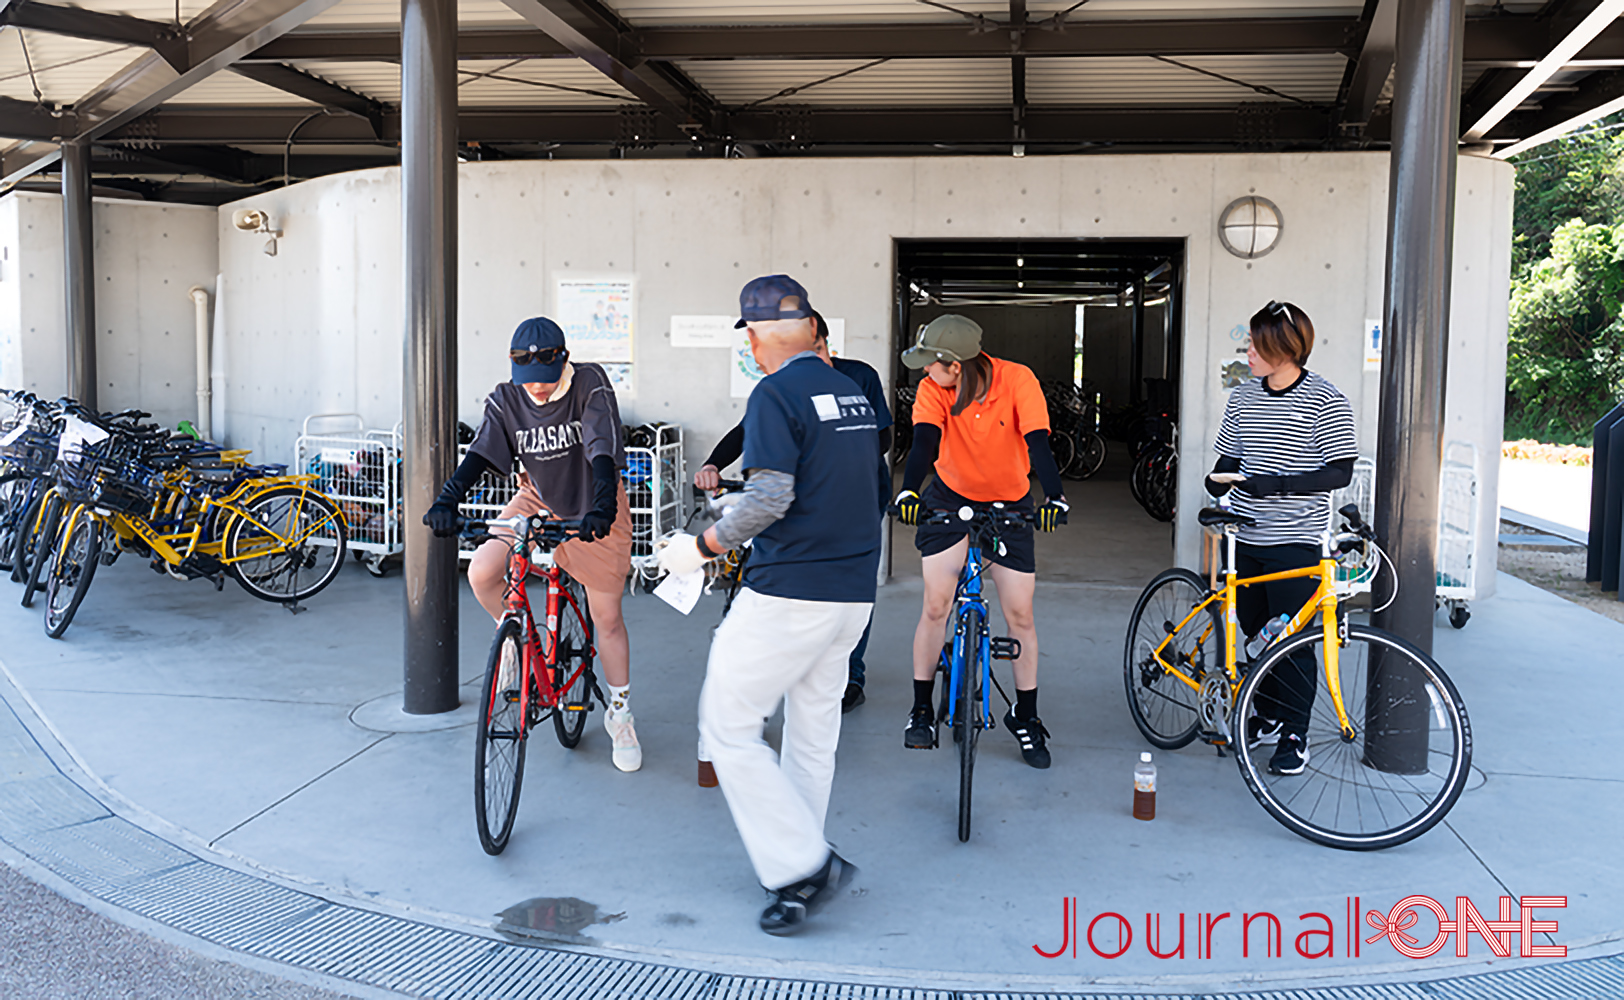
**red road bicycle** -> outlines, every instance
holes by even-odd
[[[595,656],[594,633],[584,587],[553,563],[553,551],[562,541],[578,537],[579,524],[538,515],[462,522],[465,536],[478,543],[497,537],[512,545],[505,579],[504,610],[490,651],[482,687],[475,753],[475,806],[477,827],[483,849],[490,855],[500,854],[509,842],[519,802],[527,742],[533,728],[551,716],[559,743],[567,749],[578,745],[593,701],[606,702],[592,669]],[[535,617],[527,593],[527,581],[532,574],[547,582],[544,614]],[[504,529],[512,534],[492,535],[490,529]]]

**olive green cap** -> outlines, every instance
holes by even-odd
[[[947,314],[938,317],[921,328],[914,346],[902,354],[902,361],[909,369],[922,369],[934,362],[963,362],[981,353],[982,328],[970,318],[955,314]]]

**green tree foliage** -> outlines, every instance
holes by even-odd
[[[1507,437],[1533,437],[1556,443],[1587,442],[1591,425],[1624,394],[1624,326],[1620,300],[1624,293],[1624,127],[1624,115],[1609,117],[1586,131],[1544,145],[1513,161],[1517,167],[1506,407]]]

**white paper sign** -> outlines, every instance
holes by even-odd
[[[674,316],[670,319],[670,338],[672,347],[695,348],[728,348],[732,341],[735,316]]]
[[[65,425],[59,437],[58,461],[79,461],[84,446],[94,444],[105,439],[109,436],[107,431],[70,415],[65,418]]]
[[[1382,332],[1381,321],[1377,319],[1365,319],[1362,335],[1364,354],[1364,371],[1379,371],[1381,367],[1382,355]]]
[[[654,594],[684,615],[689,614],[696,605],[704,589],[705,574],[703,568],[682,576],[668,574],[654,590]]]
[[[25,416],[8,432],[2,437],[0,437],[0,446],[9,446],[15,442],[28,431],[30,424],[29,419]]]
[[[561,279],[557,281],[555,319],[564,331],[571,357],[578,361],[631,363],[634,328],[632,282],[629,278],[601,280]]]

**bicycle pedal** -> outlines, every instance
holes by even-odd
[[[509,704],[516,703],[520,700],[520,695],[519,690],[515,689],[501,692],[501,696],[504,701]]]
[[[990,641],[991,654],[994,659],[1013,660],[1020,658],[1022,650],[1020,641],[1012,637],[993,637]]]

